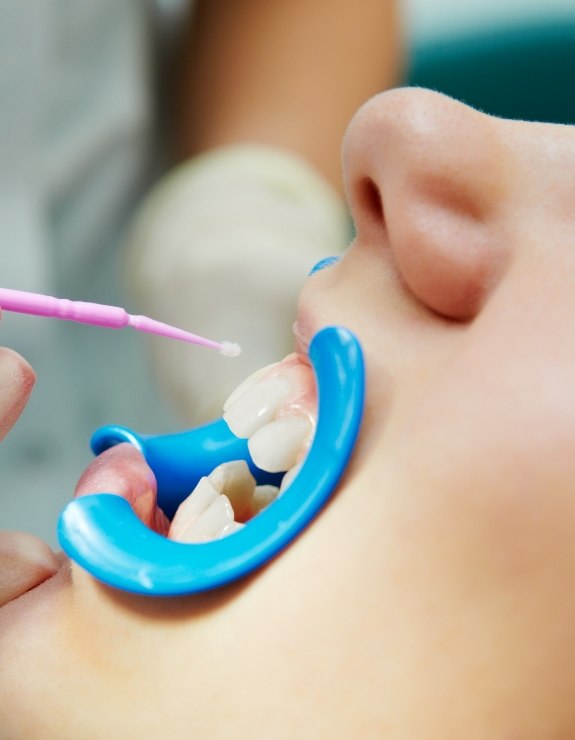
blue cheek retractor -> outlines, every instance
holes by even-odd
[[[298,475],[282,495],[234,534],[207,543],[189,544],[172,541],[152,531],[139,520],[126,500],[116,495],[103,493],[84,496],[69,503],[60,516],[58,534],[61,546],[68,555],[98,579],[121,590],[155,596],[183,595],[215,588],[247,575],[271,559],[297,536],[319,512],[335,488],[349,460],[361,423],[364,395],[364,365],[360,343],[349,330],[339,327],[328,327],[317,333],[310,344],[309,356],[316,378],[318,393],[318,421],[312,445]],[[170,517],[203,476],[225,461],[243,459],[249,464],[258,484],[269,481],[274,477],[257,469],[250,458],[246,441],[234,436],[222,419],[194,430],[165,436],[143,436],[121,427],[104,427],[93,435],[92,446],[96,454],[119,442],[130,442],[142,452],[158,480],[158,504]]]

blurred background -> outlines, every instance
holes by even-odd
[[[565,123],[575,123],[575,100],[570,79],[575,69],[575,4],[568,0],[553,0],[545,4],[536,0],[484,0],[480,3],[458,3],[453,0],[408,0],[406,5],[411,54],[408,73],[409,83],[439,90],[486,112],[504,117]]]
[[[119,305],[127,304],[119,280],[118,251],[129,216],[157,170],[158,151],[154,145],[154,116],[145,92],[154,73],[143,61],[151,37],[149,22],[143,22],[133,3],[99,0],[90,11],[73,0],[56,2],[0,0],[0,223],[3,227],[0,254],[0,285]],[[89,441],[92,431],[106,423],[119,423],[143,432],[161,433],[183,429],[183,421],[159,395],[152,379],[142,336],[130,331],[117,332],[5,313],[0,324],[0,343],[20,351],[38,371],[38,381],[29,405],[11,434],[0,445],[0,529],[25,529],[56,545],[55,527],[59,511],[70,497],[77,478],[91,458]],[[575,96],[572,82],[575,65],[575,5],[572,0],[484,0],[480,3],[462,3],[458,0],[407,0],[403,7],[408,50],[407,83],[443,91],[486,112],[516,118],[575,123]],[[154,12],[158,30],[152,42],[160,47],[178,25],[180,2],[158,2]],[[35,71],[48,55],[56,64],[39,78]],[[43,109],[42,132],[37,131],[38,109]],[[93,147],[99,137],[108,140],[105,148]],[[216,306],[211,310],[241,310],[236,306]],[[195,349],[198,364],[207,350]],[[103,86],[104,76],[115,83]]]

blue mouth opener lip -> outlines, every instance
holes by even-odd
[[[100,581],[124,591],[155,596],[174,596],[195,593],[216,588],[246,576],[276,556],[314,519],[334,491],[348,463],[360,428],[364,398],[364,364],[360,343],[351,331],[341,327],[328,327],[316,333],[310,345],[309,356],[316,378],[318,393],[318,420],[313,442],[299,473],[282,495],[238,531],[221,539],[199,544],[187,544],[170,540],[152,531],[137,518],[128,501],[114,494],[98,493],[75,499],[64,508],[58,523],[58,535],[63,551]],[[96,454],[115,444],[128,441],[140,449],[158,479],[158,503],[170,516],[201,477],[223,462],[236,459],[246,459],[259,484],[265,475],[252,464],[245,440],[234,437],[222,419],[211,424],[180,434],[146,437],[120,427],[104,427],[94,434],[92,446]]]

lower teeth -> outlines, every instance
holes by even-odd
[[[204,542],[226,536],[235,532],[277,498],[281,489],[271,485],[257,485],[244,460],[225,463],[219,466],[208,476],[201,479],[195,489],[180,505],[172,521],[168,535],[169,539],[187,543]]]

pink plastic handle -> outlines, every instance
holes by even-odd
[[[16,290],[0,288],[0,305],[3,309],[20,313],[51,317],[113,328],[121,328],[128,325],[130,316],[123,308],[79,301],[73,301]]]
[[[108,305],[64,299],[28,292],[10,289],[0,288],[0,309],[26,314],[70,320],[86,324],[118,329],[130,326],[137,330],[185,342],[216,349],[226,356],[234,357],[240,354],[241,348],[236,344],[211,340],[144,316],[131,315],[122,308]]]

